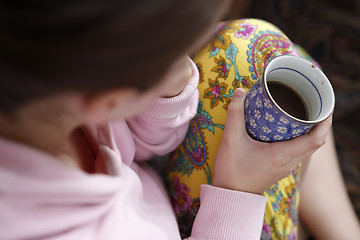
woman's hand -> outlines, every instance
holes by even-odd
[[[246,192],[261,194],[278,181],[290,175],[290,174],[301,161],[312,154],[324,144],[326,137],[330,130],[332,121],[332,117],[317,125],[309,134],[287,141],[268,143],[253,140],[247,133],[245,125],[244,108],[244,103],[246,94],[243,89],[236,89],[231,102],[228,108],[223,139],[219,148],[215,162],[214,171],[213,185],[219,187]]]

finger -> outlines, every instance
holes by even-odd
[[[330,131],[333,119],[331,115],[330,117],[323,122],[318,124],[318,125],[311,130],[307,136],[317,136],[315,137],[320,138],[325,139],[328,134]]]
[[[277,148],[282,150],[282,151],[289,156],[296,157],[306,154],[315,152],[320,147],[325,144],[327,135],[330,131],[332,123],[332,115],[328,119],[321,123],[320,123],[311,130],[309,134],[303,135],[291,140],[287,141],[279,142],[275,143]]]
[[[224,134],[228,134],[233,132],[237,134],[237,135],[246,133],[245,123],[244,108],[244,104],[246,96],[246,92],[244,89],[238,88],[234,91],[232,99],[229,105],[227,110],[227,114],[225,124],[225,130]]]

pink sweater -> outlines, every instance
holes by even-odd
[[[162,155],[174,149],[184,138],[190,119],[195,115],[198,101],[198,93],[196,89],[198,81],[198,74],[195,66],[192,62],[193,76],[181,94],[175,97],[157,100],[132,119],[111,123],[105,126],[87,128],[88,138],[97,154],[97,162],[105,162],[107,174],[89,174],[62,163],[50,155],[37,149],[4,139],[0,139],[0,239],[56,239],[90,240],[148,239],[165,240],[180,239],[174,212],[163,184],[157,174],[143,161],[155,155]],[[190,239],[260,239],[266,198],[258,195],[234,191],[203,185],[201,189],[201,206],[195,221]]]

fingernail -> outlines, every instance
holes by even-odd
[[[241,100],[245,99],[246,93],[246,91],[245,90],[241,88],[237,88],[237,90],[236,88],[233,95],[233,99],[236,99]]]

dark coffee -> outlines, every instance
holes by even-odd
[[[270,81],[267,83],[269,91],[271,95],[277,104],[286,112],[294,117],[295,117],[302,120],[308,120],[308,111],[306,106],[303,100],[302,99],[294,90],[287,86],[281,83],[272,81]]]

